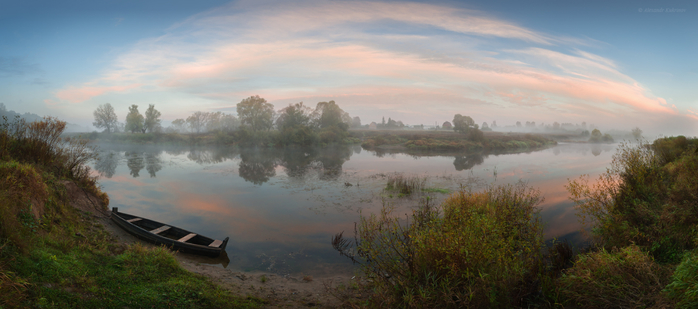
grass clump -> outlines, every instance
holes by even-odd
[[[402,175],[395,175],[389,177],[384,191],[395,192],[403,196],[409,196],[417,192],[421,192],[425,186],[426,182],[426,178],[424,177],[413,176],[409,177]]]
[[[535,282],[539,279],[543,241],[542,227],[536,206],[542,199],[538,192],[521,184],[513,186],[492,186],[481,192],[473,192],[464,189],[451,195],[439,208],[428,205],[428,200],[405,221],[394,217],[389,206],[384,207],[380,214],[362,218],[356,229],[356,236],[353,242],[343,238],[341,232],[333,240],[333,247],[344,255],[361,264],[364,275],[373,280],[371,287],[375,292],[371,300],[372,304],[381,307],[507,307],[519,305],[539,288]]]

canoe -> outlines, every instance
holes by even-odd
[[[178,251],[206,256],[213,257],[218,257],[224,251],[230,237],[226,237],[223,241],[209,238],[189,231],[152,220],[121,212],[119,212],[117,207],[113,207],[111,217],[114,222],[128,232],[141,239],[159,245],[163,245]]]

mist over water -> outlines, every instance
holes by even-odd
[[[425,177],[428,187],[456,191],[462,186],[477,189],[491,183],[505,184],[523,181],[540,190],[545,200],[540,206],[543,219],[546,224],[546,237],[581,241],[578,222],[564,186],[568,180],[588,173],[593,179],[604,171],[611,161],[616,145],[582,144],[561,144],[550,148],[528,153],[493,155],[413,155],[401,153],[381,153],[363,150],[360,146],[339,146],[327,148],[285,149],[207,148],[100,145],[100,158],[92,166],[101,176],[99,182],[110,197],[110,206],[125,212],[156,220],[217,239],[231,237],[227,249],[229,264],[214,260],[201,261],[243,271],[263,271],[320,276],[332,273],[352,272],[352,264],[331,248],[330,239],[336,233],[345,231],[345,235],[353,235],[354,224],[361,216],[379,211],[384,202],[395,205],[397,215],[403,215],[419,204],[420,197],[403,198],[384,191],[388,176],[396,174]],[[428,194],[440,202],[449,195],[437,192]]]

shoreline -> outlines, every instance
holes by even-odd
[[[340,285],[349,286],[357,280],[356,276],[342,274],[320,277],[316,277],[297,275],[281,275],[270,272],[250,272],[238,271],[206,263],[207,262],[215,262],[216,259],[203,257],[179,252],[174,252],[175,257],[181,267],[190,272],[207,278],[222,288],[239,297],[256,297],[268,302],[262,308],[305,308],[309,307],[318,308],[335,308],[341,305],[341,301],[330,293],[328,289]],[[143,241],[126,232],[113,222],[110,217],[111,211],[104,213],[98,212],[91,208],[80,207],[73,205],[80,210],[90,212],[109,234],[113,236],[115,242],[124,245],[139,243],[147,247],[157,247],[156,245]]]

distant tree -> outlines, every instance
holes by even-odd
[[[162,114],[153,107],[155,106],[151,104],[145,113],[144,127],[143,129],[148,131],[149,132],[153,132],[157,130],[161,125],[161,120],[159,119],[161,115]]]
[[[115,131],[118,127],[118,121],[117,116],[113,108],[110,103],[108,103],[99,106],[93,113],[95,120],[92,124],[97,128],[104,128],[105,133],[110,133]]]
[[[492,128],[496,128],[497,126],[497,125],[496,121],[492,121],[492,125],[491,126]]]
[[[517,121],[516,124],[516,126],[520,128],[521,126],[522,128],[522,125],[520,121]]]
[[[481,128],[482,131],[492,131],[489,127],[489,125],[485,122],[483,122]]]
[[[205,130],[208,132],[218,131],[222,130],[222,125],[221,121],[224,114],[222,112],[218,111],[219,112],[212,112],[208,113],[207,122],[206,120],[205,126]]]
[[[328,102],[319,102],[316,107],[315,111],[313,113],[313,117],[318,127],[322,129],[330,127],[337,127],[345,131],[347,130],[349,125],[351,122],[351,118],[348,113],[344,112],[333,100]]]
[[[457,114],[454,116],[453,123],[453,130],[457,132],[466,133],[467,133],[472,129],[478,129],[477,123],[476,125],[471,117],[467,116],[462,116],[461,114]]]
[[[559,124],[561,123],[555,122],[553,124],[553,129],[556,130],[560,130],[561,125]]]
[[[188,117],[186,121],[192,133],[197,133],[197,134],[202,132],[205,128],[208,121],[209,115],[209,113],[205,112],[198,111]]]
[[[174,130],[180,133],[185,133],[187,130],[185,124],[186,126],[186,122],[185,120],[180,118],[181,119],[176,119],[173,121],[172,122],[172,126]]]
[[[303,101],[295,104],[290,104],[286,107],[278,111],[279,116],[276,121],[276,125],[278,130],[283,131],[287,129],[294,129],[302,127],[311,127],[311,109],[303,104]]]
[[[132,133],[139,132],[143,132],[144,124],[144,118],[138,110],[138,106],[134,104],[129,109],[129,113],[127,114],[125,128],[126,131],[131,131]]]
[[[638,127],[636,127],[631,131],[634,138],[636,139],[640,139],[642,136],[642,130]]]
[[[233,115],[228,114],[224,114],[221,119],[221,122],[222,130],[226,132],[230,132],[235,130],[236,129],[240,126],[240,122],[238,118]]]
[[[384,128],[386,124],[386,123],[384,115],[382,118],[382,123],[381,123]]]
[[[356,117],[353,117],[351,127],[353,128],[357,128],[361,127],[361,121],[359,117],[358,116],[354,116]]]
[[[269,130],[272,128],[274,119],[274,112],[273,105],[267,102],[265,99],[261,98],[257,95],[244,99],[239,103],[237,105],[237,114],[242,124],[250,127],[254,131],[265,130]]]

